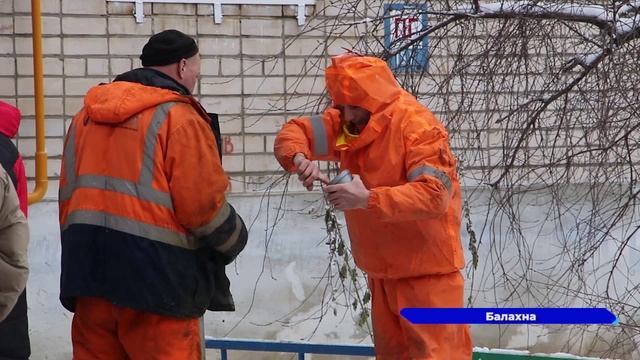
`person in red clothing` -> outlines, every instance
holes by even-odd
[[[21,120],[21,114],[19,109],[5,102],[0,101],[0,163],[9,176],[18,195],[20,209],[26,218],[28,205],[27,196],[27,181],[23,159],[21,155],[11,139],[16,138]],[[19,296],[16,304],[7,317],[0,324],[0,359],[28,359],[31,353],[28,329],[26,287]]]
[[[376,357],[381,360],[470,360],[472,355],[472,345],[467,325],[450,324],[434,325],[414,325],[400,315],[400,309],[415,307],[450,308],[463,307],[464,285],[460,270],[465,266],[460,237],[461,203],[462,197],[456,169],[456,160],[450,149],[448,134],[443,124],[423,105],[399,86],[387,64],[379,58],[346,54],[334,57],[325,73],[326,87],[334,105],[322,113],[289,121],[277,135],[274,146],[275,156],[285,170],[297,174],[305,187],[312,191],[314,181],[328,182],[313,160],[339,161],[341,170],[347,169],[354,175],[351,183],[322,186],[328,200],[336,209],[344,211],[354,259],[357,265],[367,273],[372,299],[372,319]]]
[[[20,203],[20,208],[26,216],[28,215],[27,188],[27,180],[23,158],[11,140],[15,138],[18,132],[21,120],[21,113],[19,109],[5,102],[0,101],[0,162],[9,175],[16,189]]]

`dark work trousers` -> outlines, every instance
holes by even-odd
[[[28,325],[26,288],[19,297],[16,304],[6,319],[0,322],[0,360],[24,360],[29,359],[31,352],[28,329]]]

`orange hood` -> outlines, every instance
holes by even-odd
[[[332,58],[332,63],[325,72],[326,84],[330,97],[336,105],[347,105],[358,106],[374,113],[395,100],[402,94],[402,90],[396,81],[393,74],[385,62],[379,58],[359,56],[352,54],[343,54]]]
[[[84,104],[87,114],[91,120],[100,123],[110,123],[115,124],[123,122],[146,109],[157,106],[159,104],[172,101],[188,102],[188,99],[176,92],[155,87],[147,86],[138,83],[123,81],[117,81],[112,83],[99,85],[90,89],[84,99]]]

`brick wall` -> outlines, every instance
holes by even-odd
[[[316,6],[306,6],[307,24],[298,26],[296,6],[224,5],[222,24],[213,22],[213,6],[189,4],[144,4],[144,23],[135,23],[134,4],[101,0],[42,0],[42,14],[47,144],[49,159],[49,197],[55,197],[64,133],[72,116],[80,109],[84,93],[93,85],[111,80],[118,74],[140,66],[139,53],[150,35],[168,28],[175,28],[195,37],[199,43],[202,59],[202,75],[196,91],[205,109],[220,114],[225,150],[223,165],[232,179],[232,191],[241,193],[263,190],[267,182],[282,174],[272,154],[274,136],[287,119],[323,109],[324,72],[328,58],[358,44],[373,51],[381,49],[378,41],[383,34],[382,28],[372,29],[378,39],[357,37],[372,27],[361,19],[378,15],[383,0],[360,2],[358,8],[350,8],[351,3],[332,0],[316,0]],[[34,109],[30,1],[24,0],[0,0],[0,98],[21,107],[24,117],[17,144],[27,161],[27,175],[34,176]],[[476,129],[461,123],[451,137],[457,154],[465,160],[470,178],[476,173],[481,176],[493,157],[500,158],[500,143],[504,133],[500,127]],[[456,96],[444,97],[441,85],[450,75],[451,65],[447,52],[430,53],[429,75],[420,85],[418,91],[436,114],[445,120],[460,99]],[[469,111],[484,117],[489,105],[477,100]],[[454,49],[461,36],[453,31],[446,40],[450,44],[445,49]],[[459,92],[460,83],[448,82],[447,94]],[[294,190],[301,189],[295,181]]]
[[[139,53],[150,35],[168,28],[175,28],[195,37],[199,44],[203,60],[202,75],[196,91],[206,109],[220,114],[225,150],[224,165],[233,181],[232,192],[256,191],[264,187],[264,181],[278,175],[279,166],[271,154],[275,134],[286,119],[309,111],[309,103],[315,103],[323,88],[322,70],[326,66],[325,35],[322,31],[309,32],[302,39],[292,40],[303,28],[296,23],[297,7],[290,6],[223,5],[223,22],[218,24],[213,23],[213,6],[189,4],[144,4],[145,22],[137,24],[133,15],[134,5],[103,0],[42,0],[42,14],[47,150],[49,156],[48,173],[50,181],[48,197],[56,197],[64,133],[72,117],[81,107],[83,95],[93,85],[111,80],[120,73],[140,66]],[[35,114],[33,82],[30,0],[5,0],[0,2],[0,99],[19,106],[24,115],[17,143],[26,160],[27,173],[32,180],[35,173]],[[307,6],[307,16],[326,6],[320,0],[317,6]],[[299,77],[310,68],[320,76]]]

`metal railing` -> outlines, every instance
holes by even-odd
[[[231,350],[269,352],[297,353],[299,360],[305,360],[305,354],[343,355],[360,356],[366,356],[370,357],[374,356],[374,350],[372,345],[356,345],[320,344],[297,342],[285,342],[262,340],[232,339],[218,339],[207,337],[205,339],[205,348],[210,349],[220,349],[221,360],[228,360],[228,351]]]
[[[299,360],[304,360],[306,354],[343,355],[370,357],[375,356],[373,345],[368,344],[364,345],[348,344],[324,344],[266,340],[230,339],[221,339],[209,337],[205,337],[205,349],[220,349],[221,360],[229,360],[228,355],[228,351],[244,351],[267,352],[292,353],[297,354]],[[568,359],[567,355],[560,355],[532,354],[525,352],[520,352],[500,350],[491,350],[483,348],[474,348],[472,360],[555,360]],[[575,360],[595,360],[595,358],[575,357],[569,357]]]

